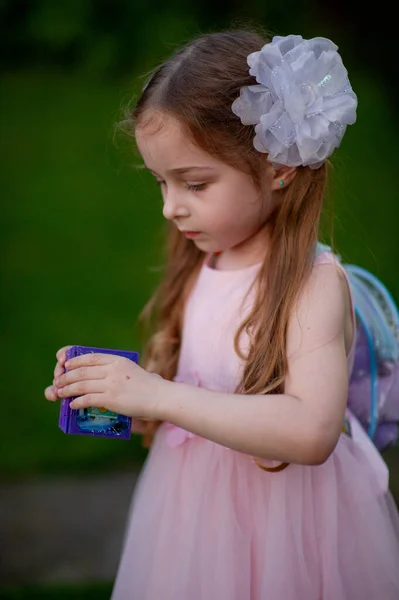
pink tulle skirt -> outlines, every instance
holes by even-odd
[[[286,470],[275,474],[265,472],[256,467],[247,456],[199,437],[175,433],[175,441],[167,424],[163,424],[158,431],[135,491],[122,557],[112,596],[112,600],[399,600],[399,517],[391,494],[384,489],[363,448],[345,435],[341,435],[337,447],[326,462],[319,466],[290,465]]]

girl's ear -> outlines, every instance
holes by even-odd
[[[274,191],[285,188],[292,182],[295,177],[298,169],[294,167],[283,166],[276,171],[275,170],[273,175],[271,188],[273,192]]]

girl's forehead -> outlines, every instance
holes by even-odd
[[[169,165],[182,166],[183,163],[198,164],[199,166],[212,164],[216,165],[219,161],[194,144],[190,137],[186,127],[174,117],[163,113],[154,113],[145,117],[136,128],[135,134],[137,145],[142,156],[149,168],[156,165],[161,165],[165,168]]]
[[[138,132],[142,135],[154,135],[161,132],[166,129],[169,130],[179,130],[183,128],[181,122],[174,116],[164,111],[157,109],[147,109],[142,114],[136,128],[136,132]]]
[[[167,115],[163,115],[158,113],[153,113],[140,122],[136,128],[135,134],[138,144],[142,143],[151,145],[170,142],[174,144],[180,143],[178,144],[189,145],[189,137],[182,124],[176,119]]]

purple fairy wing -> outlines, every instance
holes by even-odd
[[[354,363],[349,386],[348,406],[368,432],[380,451],[398,440],[399,405],[399,311],[389,292],[376,277],[364,269],[353,265],[343,265],[348,276],[354,300],[357,323],[357,338],[355,350]]]

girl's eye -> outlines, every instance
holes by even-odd
[[[200,191],[205,189],[206,185],[205,183],[201,184],[188,184],[187,187],[189,190],[194,191]]]
[[[187,184],[187,189],[191,191],[200,191],[204,190],[207,184],[203,183],[204,184]],[[165,185],[166,187],[166,182],[162,180],[156,180],[157,185],[161,186]]]

